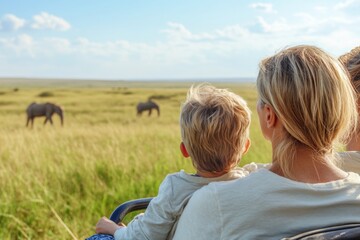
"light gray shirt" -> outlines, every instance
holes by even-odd
[[[340,152],[339,155],[341,159],[340,165],[339,167],[348,172],[354,172],[360,174],[360,152],[358,151],[348,151],[346,152]]]
[[[256,164],[252,163],[241,168],[237,168],[220,177],[212,178],[205,178],[189,174],[188,174],[183,171],[168,175],[161,184],[159,190],[158,194],[150,203],[143,216],[135,218],[125,227],[117,230],[114,235],[116,240],[140,240],[149,239],[153,240],[172,239],[177,223],[178,219],[191,196],[197,190],[211,182],[218,181],[227,181],[245,177],[251,172],[255,171],[259,168],[262,168],[268,166],[268,164]]]
[[[347,223],[360,222],[360,175],[350,172],[345,179],[324,183],[312,184],[297,182],[277,175],[267,169],[261,169],[256,172],[237,180],[226,182],[211,183],[195,192],[180,217],[173,240],[206,240],[210,239],[223,240],[235,240],[242,239],[246,240],[279,239],[317,228]]]

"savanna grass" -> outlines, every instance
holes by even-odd
[[[0,100],[0,164],[0,239],[82,239],[94,233],[94,225],[102,215],[108,216],[116,205],[130,199],[157,195],[159,185],[166,174],[184,169],[189,172],[194,171],[190,161],[182,157],[179,151],[180,133],[178,121],[181,102],[185,99],[187,89],[191,84],[179,84],[174,87],[158,84],[141,88],[136,85],[113,84],[114,86],[71,87],[68,83],[66,86],[22,87],[17,85],[18,91],[13,91],[14,86],[0,88],[2,94]],[[228,88],[244,97],[248,102],[253,112],[253,120],[251,130],[252,147],[240,164],[251,162],[268,162],[270,158],[270,148],[261,135],[256,114],[256,93],[254,85],[229,84],[214,84]],[[25,109],[32,101],[43,102],[49,101],[62,105],[65,112],[65,123],[61,128],[58,116],[53,116],[54,126],[43,125],[44,118],[35,119],[33,130],[25,127],[26,118]],[[136,116],[135,106],[140,101],[146,101],[149,96],[162,96],[154,99],[160,106],[160,118],[154,112],[149,118],[145,113],[140,117]],[[50,97],[38,97],[41,92],[52,92]]]

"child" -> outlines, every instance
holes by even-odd
[[[180,149],[184,157],[190,157],[197,174],[189,174],[182,171],[168,175],[161,184],[158,195],[150,203],[143,216],[136,218],[127,225],[119,226],[105,217],[101,218],[96,226],[96,232],[113,235],[116,240],[125,239],[171,239],[176,228],[177,221],[189,199],[195,191],[211,182],[231,180],[249,175],[249,171],[255,171],[259,165],[252,164],[244,168],[237,168],[240,159],[247,151],[250,145],[249,135],[250,111],[245,101],[239,96],[225,89],[218,89],[209,85],[203,84],[196,87],[191,87],[187,94],[187,98],[181,109],[180,122],[182,141],[180,145]],[[95,235],[88,239],[114,239],[110,235]]]

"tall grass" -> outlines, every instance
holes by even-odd
[[[116,205],[127,200],[141,197],[156,196],[159,185],[166,174],[184,169],[189,172],[193,171],[190,160],[182,158],[179,150],[180,132],[178,123],[180,104],[185,98],[188,86],[179,86],[175,88],[160,85],[153,88],[142,88],[129,86],[121,87],[71,88],[71,86],[52,88],[30,87],[14,91],[10,88],[0,88],[0,123],[0,239],[83,239],[93,233],[96,222],[103,215],[108,216]],[[256,93],[253,85],[217,85],[221,87],[226,87],[243,96],[248,102],[253,112],[253,121],[251,129],[252,148],[242,161],[241,165],[251,161],[262,162],[269,162],[269,144],[262,138],[255,111]],[[43,102],[50,101],[62,105],[65,110],[65,125],[61,128],[58,116],[53,116],[54,126],[42,125],[43,119],[35,119],[34,128],[25,128],[25,109],[32,101]],[[135,106],[140,101],[146,101],[149,96],[154,96],[161,109],[161,114],[158,118],[154,112],[152,116],[136,117]],[[48,98],[39,96],[42,92],[49,92]]]

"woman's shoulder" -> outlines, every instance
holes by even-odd
[[[360,152],[358,151],[347,151],[345,152],[339,152],[338,154],[340,159],[339,166],[339,167],[345,171],[350,172],[360,173]]]
[[[360,151],[346,151],[342,152],[338,152],[338,154],[342,160],[351,159],[358,160],[360,163]]]
[[[211,183],[206,186],[202,187],[203,188],[199,189],[205,192],[207,191],[212,192],[210,191],[219,192],[225,192],[231,189],[235,188],[241,191],[241,189],[248,189],[257,186],[257,187],[261,187],[265,183],[271,181],[277,180],[272,178],[272,174],[270,172],[267,168],[260,168],[245,177],[230,181],[214,182]]]
[[[242,169],[248,171],[249,173],[257,171],[260,169],[265,169],[263,168],[269,169],[271,167],[271,163],[258,163],[252,162],[248,164],[247,164],[242,167]]]

